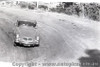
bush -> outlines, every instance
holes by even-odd
[[[47,8],[48,10],[48,7],[44,5],[39,5],[38,8],[42,8],[46,10]]]
[[[85,17],[87,17],[91,19],[96,21],[100,21],[99,17],[100,18],[99,14],[100,16],[99,12],[100,14],[100,5],[97,3],[81,3],[67,2],[63,2],[58,5],[57,6],[54,10],[54,8],[50,10],[58,12],[60,13],[60,12],[70,15],[74,15],[81,16],[81,15]]]
[[[55,12],[56,12],[56,8],[50,8],[50,11]]]
[[[28,4],[29,3],[24,2],[20,2],[19,4],[21,8],[27,8]]]
[[[30,9],[34,9],[36,7],[34,5],[30,5],[29,3],[28,8]]]

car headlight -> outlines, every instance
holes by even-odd
[[[35,40],[35,43],[38,44],[40,42],[37,40]]]
[[[37,36],[36,40],[39,41],[39,37]]]
[[[35,40],[35,42],[38,42],[38,40]]]
[[[17,33],[16,38],[16,42],[19,42],[19,35]]]
[[[19,39],[16,39],[16,42],[19,42]]]

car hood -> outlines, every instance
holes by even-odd
[[[28,27],[26,26],[24,27],[25,26],[17,28],[17,33],[19,34],[19,38],[23,39],[25,37],[31,37],[34,41],[36,38],[37,34],[36,29],[32,28],[34,27]]]

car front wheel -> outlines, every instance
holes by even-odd
[[[15,41],[14,44],[15,48],[17,45]]]

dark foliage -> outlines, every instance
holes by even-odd
[[[30,9],[34,9],[35,7],[35,5],[29,4],[28,7]]]
[[[94,49],[92,50],[86,50],[86,55],[87,53],[88,57],[83,57],[79,58],[80,63],[81,63],[80,67],[100,67],[100,50]]]
[[[47,9],[48,9],[48,7],[44,5],[39,5],[38,8],[39,8],[42,9],[40,8]]]
[[[97,3],[82,3],[68,2],[63,2],[59,4],[59,6],[58,4],[56,8],[53,8],[49,10],[56,12],[63,13],[70,15],[74,15],[86,17],[96,21],[99,21],[100,19],[100,5]]]
[[[28,4],[29,3],[25,2],[21,1],[19,4],[21,8],[27,8]]]

